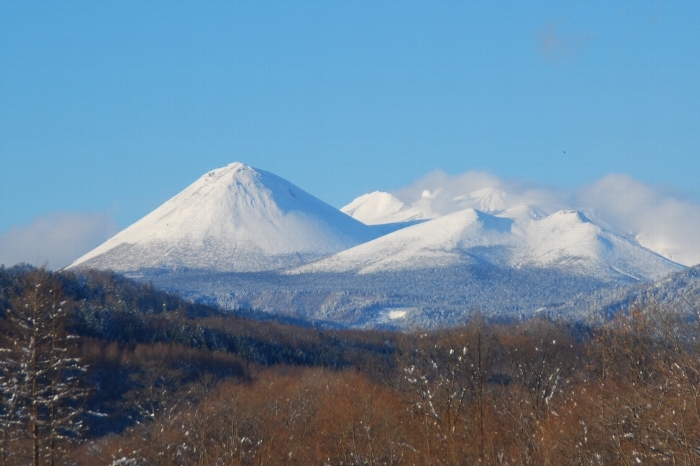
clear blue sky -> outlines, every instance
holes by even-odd
[[[207,171],[236,160],[276,173],[338,208],[367,191],[400,189],[435,168],[454,174],[478,168],[500,176],[569,189],[596,181],[608,173],[625,173],[645,183],[670,186],[700,201],[700,2],[591,1],[401,2],[380,1],[256,2],[38,2],[0,2],[0,233],[51,212],[106,212],[121,229],[149,212]]]

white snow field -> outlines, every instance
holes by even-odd
[[[377,237],[376,231],[316,198],[289,182],[271,173],[239,163],[233,163],[225,167],[211,171],[146,216],[74,262],[68,268],[85,267],[114,270],[120,272],[159,268],[176,269],[186,268],[241,272],[273,270],[297,265],[347,249]]]

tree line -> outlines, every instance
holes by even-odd
[[[515,464],[558,465],[700,464],[700,324],[698,318],[650,304],[624,312],[594,327],[539,318],[516,322],[493,322],[475,312],[467,324],[449,329],[404,333],[319,330],[270,322],[260,323],[181,301],[160,291],[106,274],[80,277],[37,270],[0,272],[0,300],[3,304],[1,370],[1,464],[219,465],[410,465]],[[259,345],[247,352],[247,343]]]

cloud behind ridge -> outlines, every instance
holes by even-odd
[[[425,217],[433,218],[470,207],[489,213],[498,213],[510,208],[524,205],[536,208],[541,213],[547,215],[562,209],[573,209],[581,211],[599,225],[617,234],[634,239],[643,246],[683,265],[694,265],[700,263],[700,203],[684,197],[681,193],[644,183],[624,174],[610,174],[591,184],[572,191],[559,190],[526,182],[505,180],[486,172],[470,171],[457,175],[450,175],[438,170],[391,194],[405,203],[408,208],[414,208],[423,212]]]

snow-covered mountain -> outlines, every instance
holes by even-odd
[[[534,207],[545,216],[561,210],[576,210],[584,213],[593,223],[643,246],[675,262],[690,266],[700,263],[700,204],[664,189],[646,185],[624,175],[609,175],[595,183],[570,191],[535,185],[526,181],[504,180],[484,172],[472,171],[453,176],[437,170],[407,186],[390,193],[373,193],[362,195],[341,209],[358,220],[370,224],[392,223],[405,218],[430,219],[471,208],[494,215],[500,215],[511,209],[526,206]]]
[[[471,208],[490,214],[497,214],[514,207],[519,207],[523,205],[518,198],[496,188],[482,188],[452,197],[445,198],[445,193],[440,187],[432,190],[423,190],[419,198],[409,202],[404,202],[395,195],[390,193],[377,191],[359,196],[346,206],[342,207],[341,211],[366,224],[373,225],[432,219],[451,213]]]
[[[149,214],[76,261],[68,267],[86,267],[128,272],[144,269],[178,269],[185,268],[235,272],[273,270],[297,265],[347,249],[377,237],[376,231],[316,198],[289,182],[271,173],[239,163],[233,163],[225,167],[211,171]]]
[[[400,200],[391,194],[386,192],[375,191],[358,197],[349,204],[340,209],[341,211],[368,225],[388,224],[430,219],[434,217],[427,214],[416,208],[409,207]]]
[[[408,201],[388,193],[374,192],[356,199],[341,212],[278,176],[237,162],[209,172],[166,203],[75,262],[69,267],[110,269],[143,279],[191,298],[216,303],[226,308],[252,307],[262,311],[356,327],[392,326],[397,327],[452,325],[463,322],[470,310],[478,308],[493,315],[529,316],[539,312],[573,316],[590,306],[591,296],[615,293],[632,283],[657,279],[684,267],[640,246],[634,239],[615,235],[579,211],[555,209],[556,203],[529,202],[496,188],[482,187],[453,197],[435,186],[418,193]]]
[[[578,211],[559,211],[543,218],[540,212],[530,208],[520,207],[508,210],[497,216],[492,215],[470,208],[402,229],[366,243],[294,269],[291,273],[342,272],[369,273],[424,269],[473,264],[484,262],[500,267],[521,267],[555,268],[603,279],[651,280],[684,268],[679,265],[631,241],[598,227]]]

